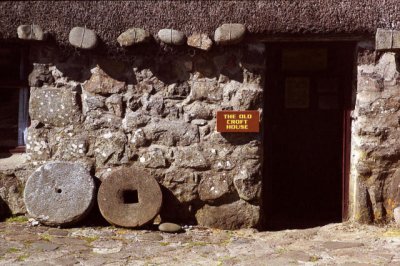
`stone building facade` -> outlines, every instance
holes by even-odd
[[[25,135],[25,162],[15,163],[3,158],[0,167],[0,204],[4,214],[22,214],[26,213],[22,195],[27,178],[40,166],[52,161],[68,161],[83,165],[100,183],[117,169],[130,166],[144,169],[162,186],[163,204],[160,214],[160,220],[230,229],[249,227],[265,228],[269,221],[268,171],[270,155],[268,137],[274,126],[270,121],[268,89],[277,77],[269,67],[277,62],[269,52],[275,44],[299,46],[312,51],[312,58],[318,58],[319,47],[332,42],[345,44],[350,53],[342,60],[353,66],[347,92],[349,104],[338,109],[344,116],[342,134],[339,138],[342,164],[334,168],[341,173],[335,178],[341,194],[335,204],[343,209],[331,222],[343,219],[372,223],[387,223],[393,220],[395,208],[400,205],[400,184],[398,134],[400,105],[396,46],[380,47],[380,42],[397,31],[389,31],[374,38],[378,28],[396,30],[400,15],[395,9],[396,1],[372,1],[334,1],[337,5],[328,4],[324,1],[190,1],[182,3],[171,1],[129,1],[125,2],[55,1],[51,4],[44,4],[39,1],[5,1],[0,4],[0,14],[5,22],[0,31],[0,43],[17,45],[24,49],[26,87],[29,87],[29,126]],[[223,110],[257,110],[261,115],[259,133],[221,133],[216,130],[216,112]],[[229,31],[229,40],[224,44],[224,32],[214,32],[227,22],[233,22],[246,30],[244,37],[241,28]],[[75,26],[83,26],[84,32],[77,45],[68,34]],[[136,26],[134,40],[119,35]],[[319,188],[298,187],[306,194],[312,194]],[[92,47],[88,30],[93,30],[97,45]],[[147,20],[146,12],[163,14]],[[300,70],[293,71],[292,76],[306,75]],[[137,21],[126,19],[133,12]],[[114,8],[120,9],[120,13],[107,12]],[[19,25],[29,25],[17,33]],[[167,39],[163,37],[162,29],[167,29]],[[280,184],[282,188],[290,186],[290,182]],[[303,107],[296,107],[296,112],[301,113]],[[294,166],[287,161],[286,169]],[[280,201],[271,203],[279,207]]]

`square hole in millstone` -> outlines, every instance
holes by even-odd
[[[134,204],[139,202],[138,197],[138,191],[136,190],[123,190],[122,193],[122,199],[124,204]]]

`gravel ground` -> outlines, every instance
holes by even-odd
[[[85,227],[62,229],[43,226],[30,226],[28,222],[8,222],[0,223],[0,265],[161,265],[314,265],[400,265],[400,228],[392,226],[380,227],[354,224],[350,223],[333,224],[304,230],[289,230],[273,232],[260,232],[250,229],[234,231],[219,230],[197,227],[187,228],[184,233],[176,234],[163,233],[155,230],[134,230],[111,227]]]

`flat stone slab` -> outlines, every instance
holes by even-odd
[[[323,247],[331,250],[340,249],[346,249],[348,248],[361,247],[365,245],[363,243],[351,242],[332,241],[331,241],[327,241],[329,242],[326,242],[322,245]]]
[[[153,220],[160,211],[162,203],[162,195],[160,187],[156,180],[146,171],[142,169],[134,167],[135,168],[121,168],[110,173],[100,186],[98,194],[98,201],[100,212],[106,220],[112,224],[124,227],[138,227],[146,224]]]
[[[83,165],[67,162],[50,162],[40,167],[29,177],[25,187],[24,196],[25,205],[30,216],[44,224],[55,226],[69,225],[77,222],[84,218],[91,208],[93,204],[95,189],[95,184],[93,179]]]

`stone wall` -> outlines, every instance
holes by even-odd
[[[390,222],[393,218],[393,209],[400,205],[400,144],[399,140],[400,134],[399,128],[400,120],[400,90],[397,53],[389,52],[377,53],[373,47],[360,47],[358,57],[358,80],[355,109],[353,115],[352,150],[352,169],[350,194],[353,205],[353,216],[355,220],[362,222],[372,222],[379,223]]]
[[[54,47],[32,46],[30,59],[33,64],[33,69],[29,77],[31,89],[29,108],[31,123],[28,132],[26,148],[30,162],[36,167],[48,161],[72,161],[82,163],[101,181],[113,169],[123,166],[136,165],[148,169],[162,187],[164,196],[161,218],[166,221],[191,223],[222,228],[256,227],[260,219],[261,169],[261,134],[223,134],[216,132],[216,110],[262,110],[264,65],[264,44],[248,43],[240,46],[220,47],[207,52],[185,48],[152,48],[127,55],[125,60],[108,59],[84,52],[64,55]]]

